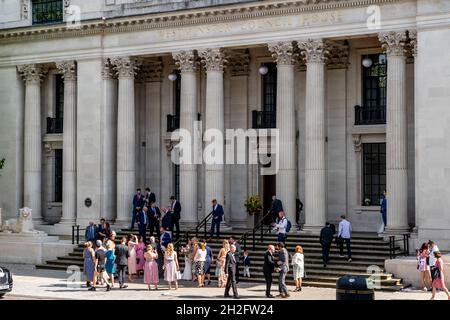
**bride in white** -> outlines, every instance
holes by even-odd
[[[185,248],[183,245],[182,249],[183,255],[184,253],[185,265],[184,269],[181,280],[188,280],[188,281],[192,280],[192,255],[194,247],[193,243],[194,239],[193,238],[188,240],[188,243]]]

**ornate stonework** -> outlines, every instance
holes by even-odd
[[[223,71],[224,67],[224,66],[228,61],[222,48],[210,48],[199,52],[199,55],[201,59],[201,61],[205,66],[206,71]]]
[[[56,62],[56,66],[60,71],[60,72],[63,76],[64,79],[68,81],[75,81],[77,78],[77,64],[75,60],[66,60],[68,61],[64,61]]]
[[[198,62],[198,57],[195,51],[194,50],[190,50],[184,51],[185,50],[173,53],[173,58],[175,61],[177,65],[182,72],[196,72],[198,68],[199,60]]]
[[[407,49],[406,47],[407,43],[407,31],[396,32],[392,32],[380,33],[379,36],[379,40],[382,44],[382,46],[388,56],[405,56]]]
[[[309,40],[299,42],[298,45],[302,55],[307,63],[325,63],[328,58],[329,53],[329,49],[326,42],[321,39],[307,39]]]
[[[275,61],[279,65],[290,65],[294,64],[298,56],[296,49],[292,40],[287,42],[280,42],[272,43],[268,44],[268,48],[271,53]]]
[[[162,82],[163,66],[162,61],[145,61],[143,65],[140,74],[141,78],[143,82]]]
[[[331,41],[327,43],[327,45],[329,52],[328,60],[327,61],[327,65],[329,69],[344,69],[348,68],[349,62],[349,49],[348,45],[336,43]]]
[[[362,149],[362,143],[361,134],[353,134],[352,136],[353,146],[354,144],[354,149],[355,153],[360,153]]]
[[[21,0],[21,19],[24,20],[28,20],[29,16],[29,0]]]
[[[250,54],[248,49],[244,50],[237,51],[239,50],[237,50],[229,51],[229,57],[228,68],[230,71],[231,76],[248,76],[250,71],[249,67],[250,63]]]
[[[114,69],[114,67],[111,63],[110,59],[109,58],[105,58],[103,59],[102,78],[105,80],[112,79],[116,79],[116,73]]]
[[[128,57],[117,57],[112,59],[111,58],[111,63],[114,67],[115,72],[116,72],[119,79],[122,78],[134,78],[141,65],[142,62],[140,60]]]
[[[23,79],[26,84],[38,83],[42,82],[43,78],[44,78],[48,71],[48,69],[46,66],[37,64],[29,64],[27,65],[23,65],[17,66],[17,71],[21,74]]]
[[[407,53],[407,58],[406,62],[409,63],[414,63],[414,61],[417,56],[417,32],[416,30],[412,30],[408,32],[408,40],[406,48]]]

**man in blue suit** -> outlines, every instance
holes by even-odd
[[[134,228],[135,223],[137,214],[139,212],[143,209],[144,203],[144,198],[141,193],[141,189],[139,188],[135,191],[137,191],[133,198],[133,209],[131,226],[131,230],[135,229]]]
[[[160,230],[161,235],[160,238],[160,245],[163,252],[165,252],[165,250],[168,244],[172,242],[172,238],[169,232],[163,227],[161,227]]]
[[[211,229],[210,234],[210,238],[212,238],[214,233],[214,230],[216,230],[216,237],[219,238],[220,236],[220,225],[223,219],[224,213],[224,211],[222,205],[218,204],[216,199],[212,199],[212,210],[213,208],[212,214]]]
[[[148,221],[148,208],[144,206],[144,208],[138,212],[136,219],[138,224],[139,234],[139,235],[143,237],[143,240],[145,244],[146,242],[146,232]]]
[[[380,210],[382,217],[384,225],[384,229],[386,228],[387,224],[387,192],[385,191],[383,191],[383,197],[381,201],[381,206]]]

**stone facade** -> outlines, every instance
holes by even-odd
[[[277,63],[277,125],[281,138],[280,172],[275,179],[277,194],[285,203],[288,216],[293,220],[295,199],[300,198],[305,205],[301,220],[306,230],[314,232],[327,220],[337,222],[340,214],[347,213],[356,231],[376,232],[381,221],[378,206],[362,206],[362,143],[387,142],[387,180],[389,196],[388,233],[404,233],[414,227],[414,238],[418,242],[432,238],[440,242],[440,247],[450,248],[450,221],[446,209],[450,204],[445,192],[450,190],[448,157],[450,130],[448,104],[449,50],[445,50],[449,21],[439,17],[450,14],[449,1],[386,0],[256,1],[95,1],[85,2],[64,0],[64,7],[77,6],[81,7],[81,28],[74,28],[64,23],[49,25],[32,25],[30,1],[4,1],[0,26],[0,158],[7,158],[0,177],[0,203],[4,216],[13,217],[23,204],[32,207],[42,221],[61,222],[54,230],[76,223],[83,225],[102,216],[119,224],[129,223],[131,199],[135,187],[150,187],[156,192],[159,205],[167,206],[169,196],[175,192],[175,170],[170,158],[174,143],[166,129],[166,116],[176,114],[174,84],[166,77],[178,69],[181,75],[180,126],[192,131],[199,113],[204,128],[252,128],[252,110],[261,110],[262,100],[261,76],[258,71],[262,63]],[[250,226],[251,222],[243,207],[244,196],[252,194],[264,195],[264,180],[257,165],[200,165],[180,165],[179,180],[184,224],[193,225],[209,212],[210,198],[214,197],[224,204],[227,223],[236,227]],[[355,126],[354,106],[362,103],[361,60],[364,55],[386,51],[388,61],[387,124]],[[46,134],[45,118],[54,116],[55,76],[58,72],[64,74],[64,134]],[[55,149],[64,149],[63,203],[55,203],[52,199]],[[381,24],[378,28],[370,24],[369,7],[380,14]],[[91,207],[84,204],[88,197],[92,202]]]

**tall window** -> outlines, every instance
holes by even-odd
[[[55,88],[55,118],[59,119],[63,119],[64,105],[64,81],[62,75],[58,74],[56,75]]]
[[[174,82],[174,101],[175,105],[174,106],[176,126],[178,129],[180,126],[180,117],[181,95],[181,74],[179,70],[176,71],[177,77],[177,78]],[[178,198],[179,200],[180,188],[180,166],[176,164],[173,165],[174,169],[174,194],[177,200]]]
[[[32,12],[33,24],[41,24],[61,22],[63,21],[63,0],[32,0]]]
[[[176,199],[179,199],[180,191],[180,166],[176,164],[174,164],[174,191]]]
[[[363,148],[363,205],[380,205],[380,201],[384,190],[386,189],[386,143],[364,143]]]
[[[55,149],[54,175],[55,179],[53,180],[55,181],[54,186],[54,202],[62,202],[63,175],[63,150],[61,149]]]
[[[369,56],[373,62],[372,66],[368,68],[363,68],[363,107],[371,108],[376,107],[386,107],[386,99],[387,77],[387,61],[386,54],[374,54]]]
[[[262,77],[262,115],[261,120],[263,128],[276,128],[276,107],[277,85],[277,69],[275,63],[265,63],[265,65],[268,69],[268,73]]]

